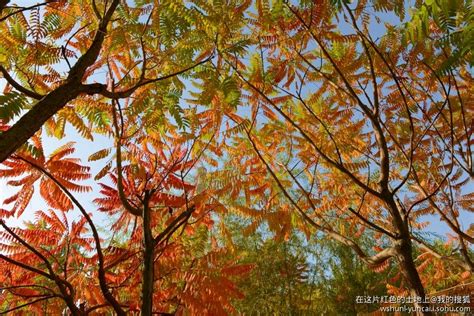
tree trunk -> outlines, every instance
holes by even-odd
[[[432,315],[432,313],[426,310],[430,305],[422,302],[425,300],[425,291],[416,267],[413,257],[411,237],[408,221],[402,208],[399,207],[395,201],[392,194],[388,191],[385,191],[385,200],[392,216],[394,226],[398,229],[398,237],[394,243],[396,251],[396,255],[400,270],[409,290],[411,297],[415,298],[413,305],[416,309],[415,315]],[[420,298],[421,302],[417,302],[416,298]]]
[[[412,254],[412,246],[410,238],[403,238],[396,242],[397,255],[397,259],[399,264],[400,270],[407,284],[411,297],[421,298],[422,302],[420,303],[415,300],[413,304],[417,310],[416,315],[432,315],[432,313],[427,311],[423,311],[423,308],[428,308],[429,304],[422,303],[425,298],[425,291],[414,262]]]
[[[151,224],[151,217],[150,210],[148,207],[148,199],[146,196],[145,199],[143,209],[143,233],[144,261],[144,265],[142,275],[142,300],[141,315],[148,316],[152,316],[153,306],[153,298],[154,276],[154,240],[152,235]]]

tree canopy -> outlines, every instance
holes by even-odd
[[[474,151],[473,6],[471,1],[455,0],[405,2],[380,0],[338,1],[195,0],[191,1],[57,0],[25,6],[6,0],[0,2],[0,173],[3,202],[0,211],[0,296],[0,312],[85,315],[89,314],[208,315],[275,313],[306,314],[375,312],[382,304],[358,304],[354,297],[384,295],[425,297],[446,288],[471,283],[473,269]],[[414,301],[420,315],[430,304]]]

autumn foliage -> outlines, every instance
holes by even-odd
[[[425,296],[450,287],[472,283],[474,230],[472,225],[474,173],[472,43],[474,7],[465,1],[451,0],[446,3],[420,2],[407,13],[404,1],[206,1],[58,1],[24,7],[0,0],[0,70],[3,93],[0,97],[0,174],[3,201],[0,212],[0,312],[53,315],[117,314],[216,315],[278,312],[296,314],[374,312],[378,306],[353,305],[354,295]]]

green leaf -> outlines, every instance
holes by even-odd
[[[4,95],[0,95],[0,119],[5,123],[7,123],[15,117],[19,115],[23,109],[24,109],[28,106],[28,102],[25,96],[17,92],[11,92]]]

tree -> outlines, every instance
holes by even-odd
[[[125,145],[117,143],[117,169],[109,173],[117,188],[102,183],[101,197],[97,197],[98,210],[110,214],[120,214],[107,235],[100,236],[92,217],[71,192],[88,189],[73,182],[89,177],[88,168],[78,164],[78,160],[66,157],[75,151],[71,144],[65,145],[45,160],[39,139],[35,139],[37,146],[29,152],[19,152],[4,163],[9,167],[1,171],[1,177],[22,177],[9,181],[10,185],[22,186],[19,192],[8,199],[16,202],[13,211],[23,212],[30,202],[34,182],[40,180],[40,193],[49,205],[58,211],[36,212],[37,220],[28,224],[24,229],[11,229],[1,220],[3,243],[1,248],[2,270],[11,271],[2,277],[2,296],[0,302],[6,311],[13,311],[27,306],[42,311],[40,303],[51,300],[62,300],[64,304],[56,304],[57,308],[48,310],[59,314],[65,306],[74,315],[88,314],[99,309],[113,309],[116,314],[123,314],[138,309],[138,298],[141,297],[141,313],[152,315],[154,304],[164,312],[179,311],[187,308],[192,311],[203,310],[220,313],[232,310],[229,299],[238,294],[225,276],[233,273],[233,262],[220,260],[222,250],[215,246],[210,245],[200,252],[190,249],[187,240],[201,231],[200,225],[208,226],[212,223],[209,213],[211,206],[205,192],[194,196],[194,186],[183,179],[196,162],[188,158],[192,155],[174,143],[168,155],[163,142],[149,137],[141,141],[134,138],[127,139],[127,160],[122,160],[121,147]],[[81,219],[70,224],[64,213],[74,205],[82,214]],[[163,283],[159,291],[155,291],[154,283]],[[189,283],[184,286],[172,284],[176,281]],[[201,286],[206,288],[205,295],[199,295]],[[207,243],[205,234],[198,243]],[[191,228],[189,221],[192,217],[195,222]],[[227,280],[228,288],[220,284]],[[96,154],[92,159],[97,159],[101,156]],[[104,238],[109,245],[104,247]],[[134,140],[143,145],[136,146]],[[137,223],[141,224],[141,229],[137,229]],[[202,276],[214,275],[209,279]],[[180,237],[184,233],[190,237]],[[200,248],[191,242],[191,246]],[[139,133],[134,137],[144,136]],[[125,132],[130,131],[122,126]]]
[[[213,231],[221,242],[231,249],[230,255],[243,263],[253,264],[253,268],[246,278],[235,281],[245,297],[235,301],[236,310],[241,314],[256,314],[315,315],[325,314],[336,315],[374,312],[379,308],[379,304],[357,304],[357,296],[387,296],[386,280],[394,277],[393,266],[381,271],[371,270],[353,254],[350,248],[320,234],[309,240],[295,229],[287,238],[282,238],[269,230],[267,225],[263,224],[254,231],[251,218],[233,214],[225,216],[223,223]],[[360,236],[357,240],[364,245],[370,245],[373,236]]]
[[[220,21],[227,16],[221,12],[241,3],[211,6],[205,0],[192,3],[138,3],[134,8],[126,2],[95,3],[67,3],[62,1],[45,3],[26,8],[8,7],[2,2],[1,26],[3,35],[0,50],[2,74],[7,83],[2,100],[1,115],[0,156],[5,168],[1,172],[11,186],[21,186],[21,191],[5,200],[14,207],[2,211],[5,242],[2,246],[2,266],[12,272],[2,280],[2,311],[12,311],[24,308],[48,310],[49,300],[61,300],[54,312],[67,308],[71,314],[88,314],[102,308],[120,315],[137,309],[149,316],[154,311],[179,313],[203,311],[220,314],[232,311],[230,298],[241,295],[225,276],[235,274],[232,261],[221,261],[223,251],[203,236],[196,245],[191,237],[213,222],[209,214],[220,206],[206,192],[196,193],[194,184],[187,182],[207,148],[212,148],[214,126],[183,110],[181,100],[185,84],[177,77],[198,69],[212,57],[214,40]],[[80,165],[78,159],[64,158],[75,151],[72,143],[58,149],[47,159],[43,152],[41,135],[62,138],[69,123],[87,140],[100,133],[113,139],[112,143],[89,157],[92,162],[110,157],[95,177],[96,182],[108,175],[113,180],[102,184],[101,197],[95,192],[98,210],[119,217],[105,235],[99,233],[98,224],[73,192],[91,189],[74,182],[89,179],[89,167]],[[53,210],[38,213],[38,219],[21,228],[11,229],[3,218],[22,215],[32,200],[36,182],[40,180],[40,195]],[[68,225],[66,212],[74,208],[80,211],[80,220]],[[62,228],[46,243],[42,242],[58,227]],[[229,20],[239,21],[242,12],[236,13]],[[223,44],[228,35],[219,37]],[[90,81],[105,79],[103,84]]]
[[[472,234],[459,221],[460,213],[472,211],[472,195],[468,188],[472,175],[472,111],[466,110],[472,78],[464,67],[456,74],[440,75],[433,69],[447,59],[440,50],[419,45],[403,46],[398,29],[377,16],[377,11],[397,11],[390,4],[383,2],[347,4],[341,1],[339,13],[333,15],[329,1],[310,2],[297,6],[287,2],[276,2],[271,8],[260,1],[251,33],[258,36],[246,52],[227,53],[225,47],[218,48],[226,62],[221,72],[239,81],[246,94],[248,115],[236,114],[230,118],[243,133],[236,135],[227,148],[233,157],[228,165],[244,178],[237,185],[246,198],[246,213],[254,215],[257,221],[264,219],[279,233],[284,234],[293,226],[301,227],[304,223],[351,248],[369,266],[382,268],[392,258],[397,261],[404,280],[403,286],[414,296],[424,297],[426,293],[414,260],[413,242],[417,243],[433,256],[453,261],[465,271],[472,272],[472,260],[466,249],[473,240]],[[453,256],[445,258],[417,236],[425,225],[420,219],[425,214],[438,214],[457,236],[463,259]],[[349,236],[371,229],[379,236],[373,242],[373,251],[366,251]],[[376,40],[372,36],[376,24],[386,32]],[[353,223],[348,229],[341,225],[339,219]]]
[[[433,282],[452,285],[466,281],[473,271],[472,230],[463,224],[464,215],[473,210],[473,195],[469,188],[473,178],[472,98],[468,43],[457,35],[447,34],[448,41],[442,40],[453,23],[434,27],[431,47],[401,31],[405,3],[401,1],[303,1],[297,4],[285,1],[135,1],[86,1],[49,1],[22,8],[0,0],[0,71],[6,86],[0,98],[0,174],[9,186],[20,189],[5,200],[0,213],[2,241],[0,255],[2,269],[10,272],[2,278],[1,305],[4,311],[30,310],[81,315],[101,311],[122,315],[126,313],[219,314],[234,313],[244,295],[236,286],[258,294],[241,279],[255,262],[265,275],[267,267],[256,257],[249,257],[253,262],[238,262],[231,247],[211,234],[217,225],[226,228],[225,216],[230,213],[245,216],[249,222],[246,231],[253,232],[265,223],[275,239],[257,250],[276,255],[275,264],[288,267],[278,290],[285,295],[294,290],[306,297],[314,294],[300,273],[305,260],[286,248],[294,233],[307,239],[328,238],[356,252],[359,262],[335,246],[329,253],[367,278],[371,269],[395,276],[386,281],[389,294],[422,296],[434,289]],[[446,247],[427,237],[426,215],[438,218],[452,233]],[[100,136],[105,139],[85,163],[85,157],[70,158],[75,148],[71,138],[84,142]],[[10,217],[31,216],[32,202],[42,199],[48,206],[22,227],[12,227]],[[336,300],[341,291],[336,285],[351,273],[334,274],[334,285],[320,290]],[[294,297],[282,301],[289,312],[305,310],[304,303]],[[470,34],[470,15],[460,15],[459,33]],[[49,149],[48,138],[67,138],[64,147]],[[113,223],[104,229],[97,219],[101,212]],[[427,21],[442,21],[439,10],[433,8]],[[466,7],[464,3],[448,14],[450,19]],[[450,51],[459,52],[451,62]]]
[[[173,6],[173,0],[158,7],[142,5],[132,8],[125,2],[117,0],[99,6],[94,0],[84,4],[61,1],[44,3],[44,12],[40,12],[39,6],[31,7],[29,23],[22,10],[14,7],[4,10],[0,25],[3,34],[0,51],[1,59],[0,71],[9,85],[3,100],[4,105],[2,123],[6,124],[25,109],[26,113],[10,127],[5,127],[0,137],[0,161],[4,161],[40,129],[49,120],[50,125],[55,125],[52,117],[73,100],[81,101],[95,95],[111,98],[123,98],[142,91],[144,86],[174,77],[208,61],[212,51],[206,43],[206,32],[202,37],[199,31],[193,30],[194,23],[206,23],[198,21],[201,17],[197,10],[188,9],[183,5]],[[99,83],[84,83],[109,64],[120,81],[112,87]],[[83,130],[84,124],[77,114],[76,106],[73,112],[69,106],[69,111],[64,111],[59,125],[54,132],[59,134],[66,121]],[[161,22],[165,28],[158,38],[154,35]],[[202,49],[205,54],[196,53],[194,46]],[[18,93],[8,93],[13,87]],[[76,58],[73,66],[69,59]],[[192,60],[197,54],[198,60]],[[13,70],[18,79],[12,75]],[[21,100],[17,97],[20,92]],[[68,69],[64,75],[64,68]]]
[[[272,234],[263,225],[256,231],[247,229],[249,220],[238,216],[232,215],[225,217],[220,227],[214,230],[219,240],[231,250],[229,256],[236,258],[241,263],[253,266],[246,278],[237,279],[236,283],[240,291],[246,296],[242,299],[235,300],[235,305],[239,314],[251,315],[260,313],[267,314],[285,314],[294,315],[312,312],[307,308],[309,304],[306,297],[311,287],[308,276],[310,272],[310,265],[307,261],[309,250],[304,244],[304,239],[294,234],[287,240],[280,240],[273,238]]]

